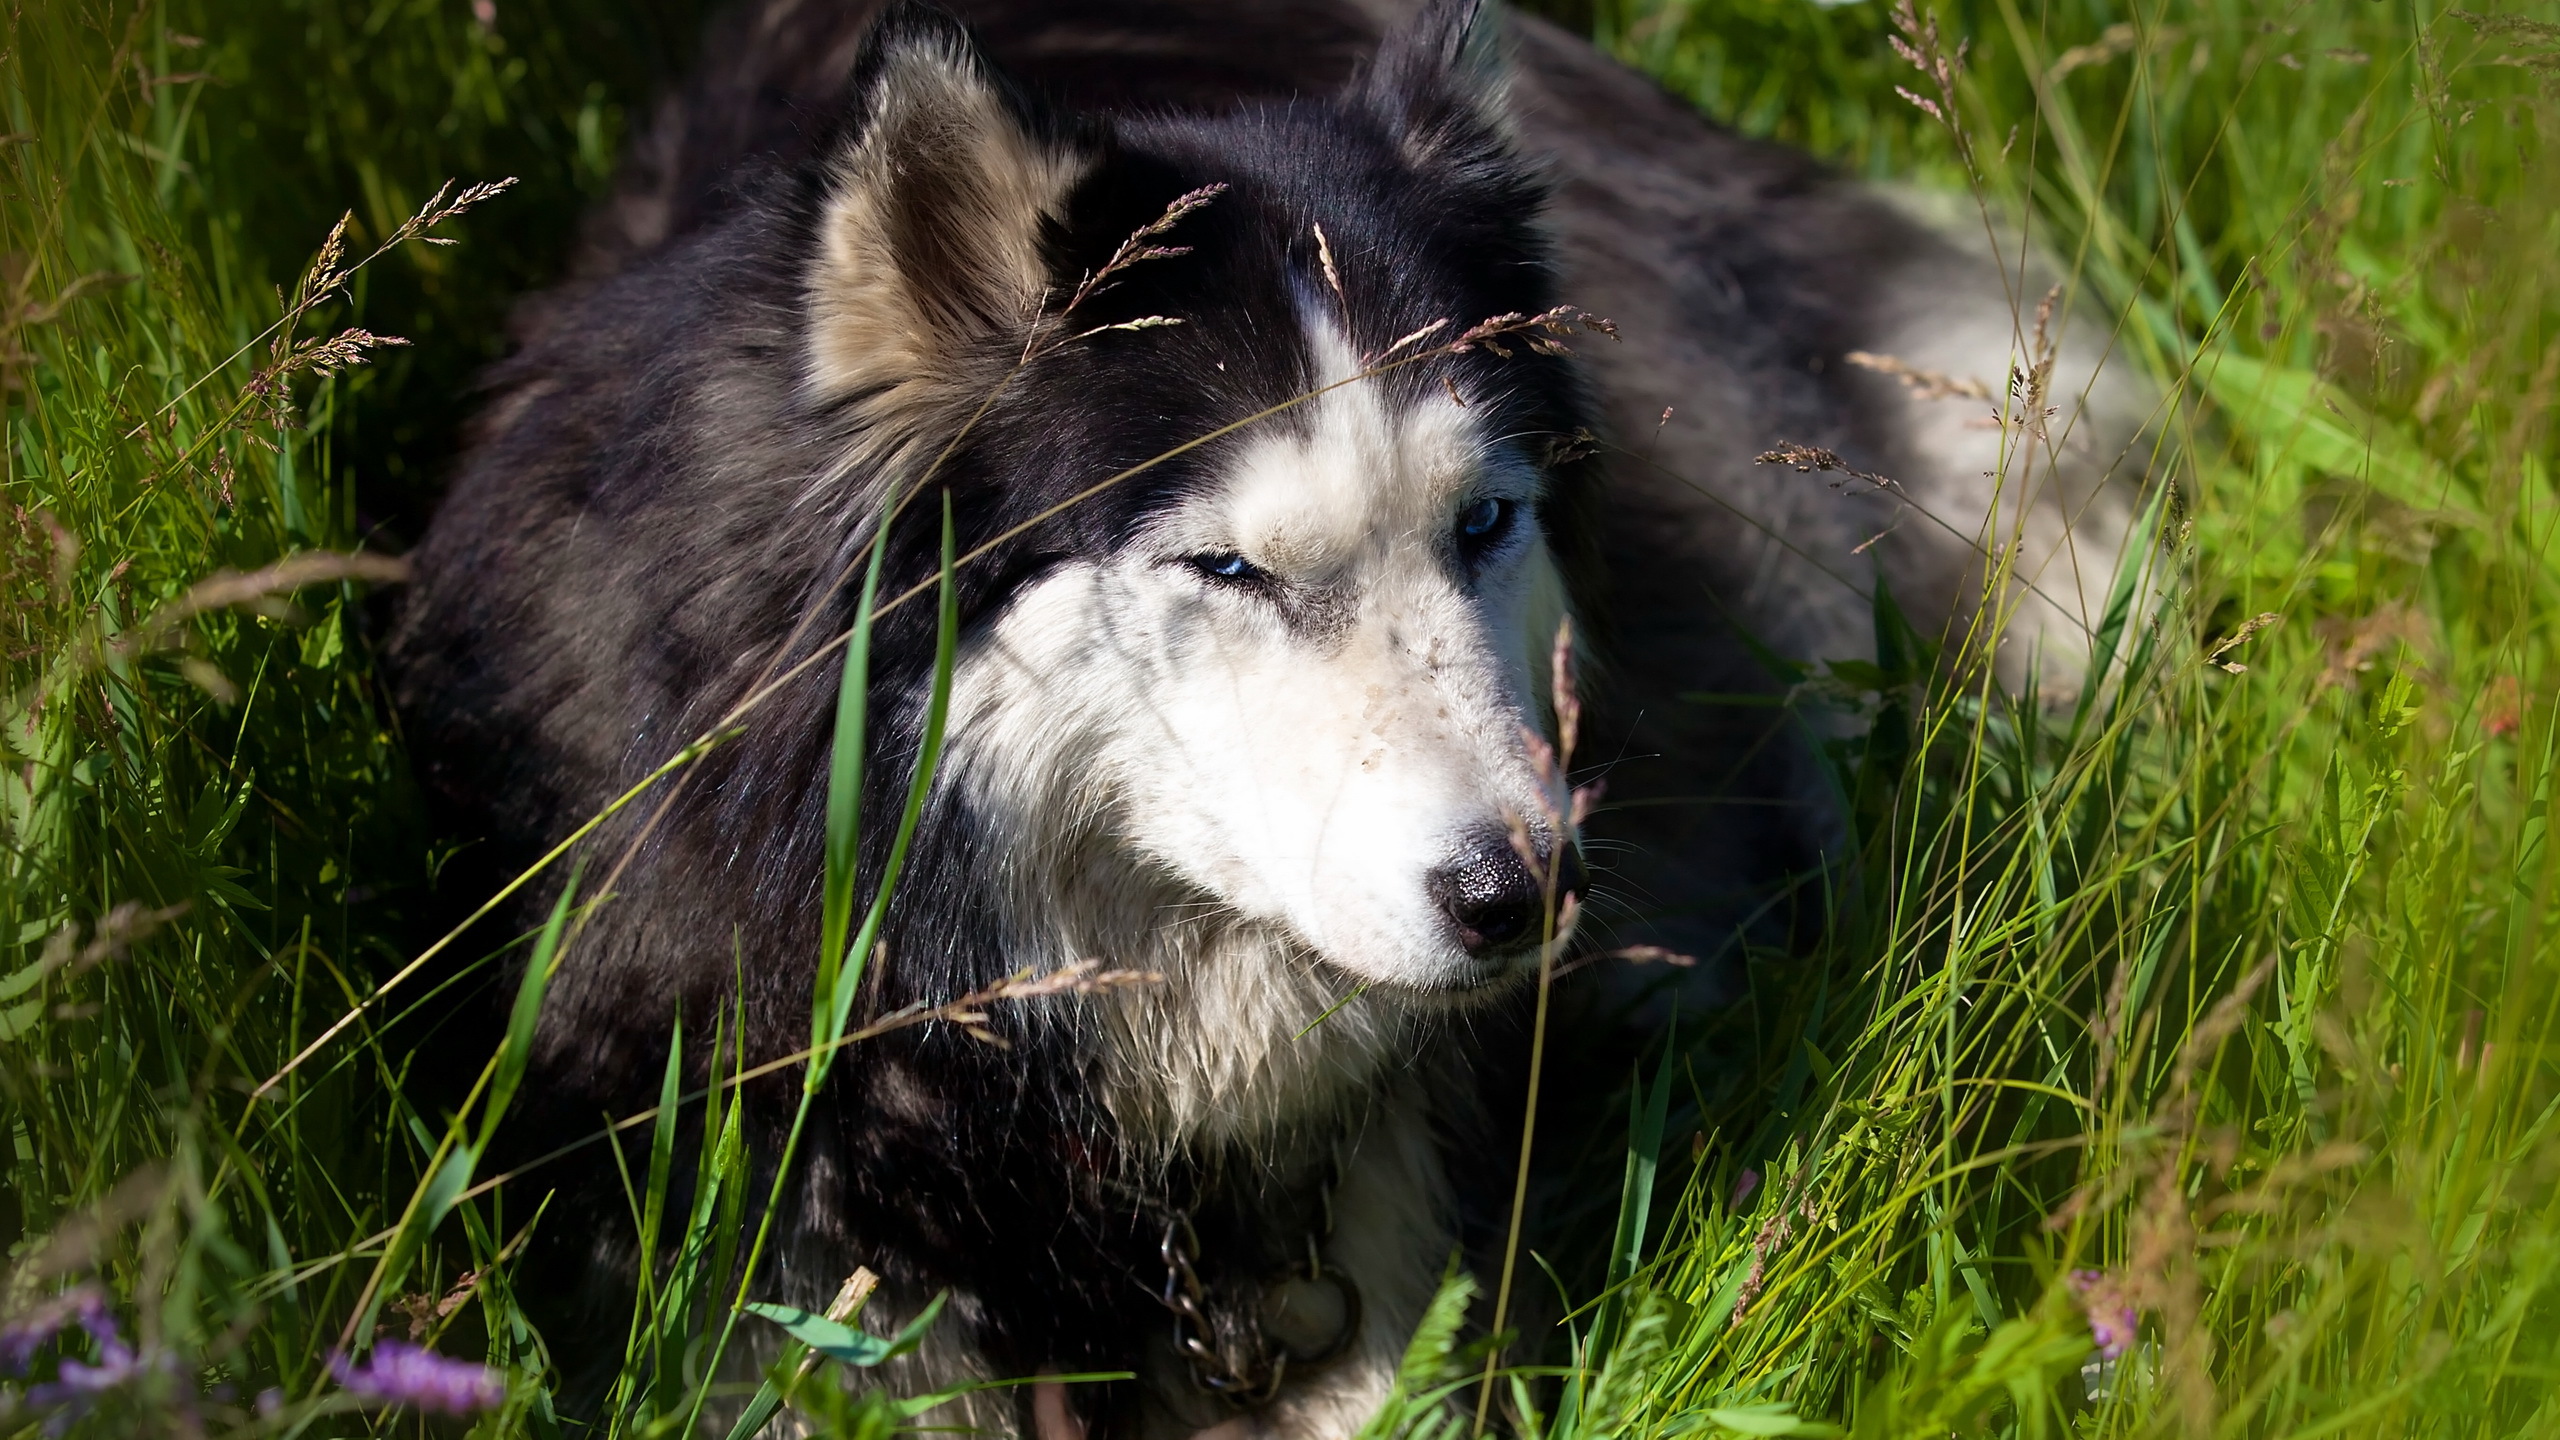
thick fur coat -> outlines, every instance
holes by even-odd
[[[959,11],[761,0],[716,26],[700,76],[655,115],[570,284],[530,304],[453,490],[418,553],[389,658],[430,792],[485,874],[511,874],[802,660],[727,742],[596,832],[588,874],[613,886],[574,941],[540,1024],[533,1128],[567,1134],[651,1102],[670,1026],[741,1007],[751,1062],[805,1045],[818,939],[835,659],[867,546],[884,543],[887,596],[932,580],[946,501],[957,533],[960,637],[946,755],[859,1011],[871,1016],[1090,959],[1160,981],[991,1009],[1001,1048],[935,1024],[848,1051],[805,1143],[769,1295],[816,1308],[857,1263],[883,1275],[883,1324],[948,1289],[952,1309],[904,1381],[1128,1368],[1137,1382],[979,1404],[975,1424],[1173,1435],[1229,1421],[1272,1434],[1346,1434],[1367,1413],[1460,1234],[1451,1156],[1473,1123],[1469,1053],[1477,1019],[1532,967],[1523,871],[1567,867],[1526,731],[1547,725],[1547,644],[1568,613],[1586,636],[1593,704],[1579,752],[1612,801],[1588,826],[1585,939],[1715,955],[1788,938],[1787,886],[1816,872],[1834,826],[1787,712],[1682,698],[1773,692],[1763,651],[1814,661],[1866,654],[1879,583],[1930,631],[1964,614],[1991,546],[2016,547],[2012,652],[2072,656],[2122,549],[2128,501],[2110,481],[2142,418],[2080,330],[2057,318],[2044,379],[2057,417],[2030,437],[1847,358],[1861,351],[1999,389],[2030,354],[2040,281],[1785,152],[1730,137],[1560,31],[1446,2],[1414,16],[1337,0],[976,0]],[[1214,1350],[1253,1352],[1263,1283],[1319,1244],[1364,1302],[1349,1348],[1247,1407],[1211,1395],[1172,1347],[1161,1242],[1177,1210],[1193,1222]],[[923,724],[934,646],[930,597],[887,612],[874,640],[863,887],[876,884]],[[599,1174],[547,1222],[554,1273],[601,1304],[628,1263],[619,1189]],[[1474,346],[1363,381],[1364,364],[1565,303],[1615,319],[1618,338]],[[1757,455],[1783,443],[1824,447],[1901,487],[1856,498]],[[749,1096],[768,1158],[798,1092],[788,1075]],[[1095,483],[1279,406],[1280,412],[1095,491]]]

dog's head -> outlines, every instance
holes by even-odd
[[[952,492],[967,545],[997,541],[976,567],[952,724],[952,790],[981,832],[1013,934],[1058,957],[1163,963],[1162,934],[1210,930],[1249,941],[1229,952],[1410,998],[1484,992],[1534,958],[1566,857],[1532,756],[1558,624],[1569,610],[1582,411],[1573,366],[1544,332],[1514,330],[1450,349],[1481,322],[1552,306],[1538,184],[1511,150],[1489,40],[1470,3],[1435,7],[1391,42],[1345,94],[1204,117],[1060,118],[1015,92],[948,19],[910,7],[883,19],[859,72],[857,116],[833,153],[807,285],[806,386],[859,422],[884,473]]]

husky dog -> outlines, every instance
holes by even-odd
[[[704,71],[653,120],[570,285],[536,302],[416,565],[389,659],[429,792],[496,867],[528,862],[757,694],[729,741],[614,816],[589,843],[613,889],[572,943],[541,1020],[529,1105],[562,1131],[649,1104],[677,1014],[699,1035],[734,1003],[751,1064],[805,1046],[819,932],[836,652],[874,544],[893,597],[872,638],[861,887],[877,886],[927,719],[943,514],[956,530],[958,638],[944,754],[858,1010],[872,1017],[1091,960],[1155,981],[986,1008],[980,1038],[938,1022],[845,1051],[802,1145],[763,1294],[816,1309],[857,1264],[884,1277],[871,1326],[952,1300],[901,1384],[1120,1369],[1136,1381],[979,1401],[970,1422],[1015,1433],[1342,1435],[1368,1414],[1460,1239],[1452,1155],[1470,1136],[1470,1036],[1537,965],[1553,873],[1585,894],[1582,945],[1656,944],[1705,956],[1787,939],[1786,885],[1817,871],[1834,824],[1784,708],[1697,702],[1777,691],[1763,655],[1846,659],[1867,649],[1880,585],[1928,629],[1954,621],[1998,554],[2012,680],[2073,651],[2122,549],[2129,507],[2111,472],[2143,418],[2067,313],[2032,318],[2043,282],[1790,153],[1730,137],[1559,30],[1440,0],[1411,15],[1385,0],[970,0],[959,18],[917,4],[762,0],[716,25]],[[1573,617],[1594,677],[1580,756],[1609,786],[1580,883],[1537,758],[1556,634]],[[628,1271],[619,1187],[598,1175],[546,1227],[571,1271]],[[799,1085],[747,1092],[757,1154],[774,1158]],[[2014,372],[2031,424],[1980,424]],[[1559,344],[1566,304],[1617,322]]]

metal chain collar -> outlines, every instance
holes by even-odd
[[[1244,1318],[1241,1354],[1232,1354],[1218,1342],[1218,1329],[1209,1316],[1207,1292],[1198,1275],[1199,1241],[1188,1210],[1169,1206],[1159,1251],[1166,1272],[1159,1300],[1173,1315],[1173,1342],[1199,1387],[1241,1409],[1266,1404],[1276,1395],[1293,1364],[1304,1370],[1328,1363],[1348,1349],[1359,1328],[1362,1301],[1352,1279],[1323,1261],[1321,1248],[1334,1232],[1333,1191],[1340,1177],[1337,1160],[1319,1191],[1319,1226],[1306,1234],[1306,1260],[1263,1282]],[[1268,1300],[1302,1279],[1309,1284],[1335,1286],[1341,1297],[1341,1318],[1334,1335],[1301,1354],[1274,1340],[1265,1327]]]

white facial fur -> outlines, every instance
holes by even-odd
[[[1537,716],[1528,678],[1559,612],[1561,590],[1536,525],[1537,471],[1482,431],[1474,412],[1438,395],[1399,413],[1366,381],[1311,401],[1295,429],[1270,423],[1235,455],[1223,480],[1162,519],[1117,557],[1068,564],[1025,591],[963,655],[956,686],[953,757],[977,821],[998,851],[1008,932],[1030,963],[1091,958],[1165,973],[1170,983],[1121,992],[1104,1061],[1106,1098],[1140,1142],[1255,1137],[1320,1118],[1360,1091],[1410,1038],[1412,1001],[1485,986],[1519,967],[1519,956],[1470,957],[1432,895],[1428,878],[1509,817],[1539,813],[1520,726]],[[1484,498],[1511,502],[1509,531],[1468,570],[1452,537],[1461,512]],[[1266,588],[1216,580],[1193,561],[1234,553],[1274,579]],[[1328,327],[1314,342],[1337,379],[1356,363]],[[1296,1034],[1356,986],[1376,987],[1300,1041]]]

